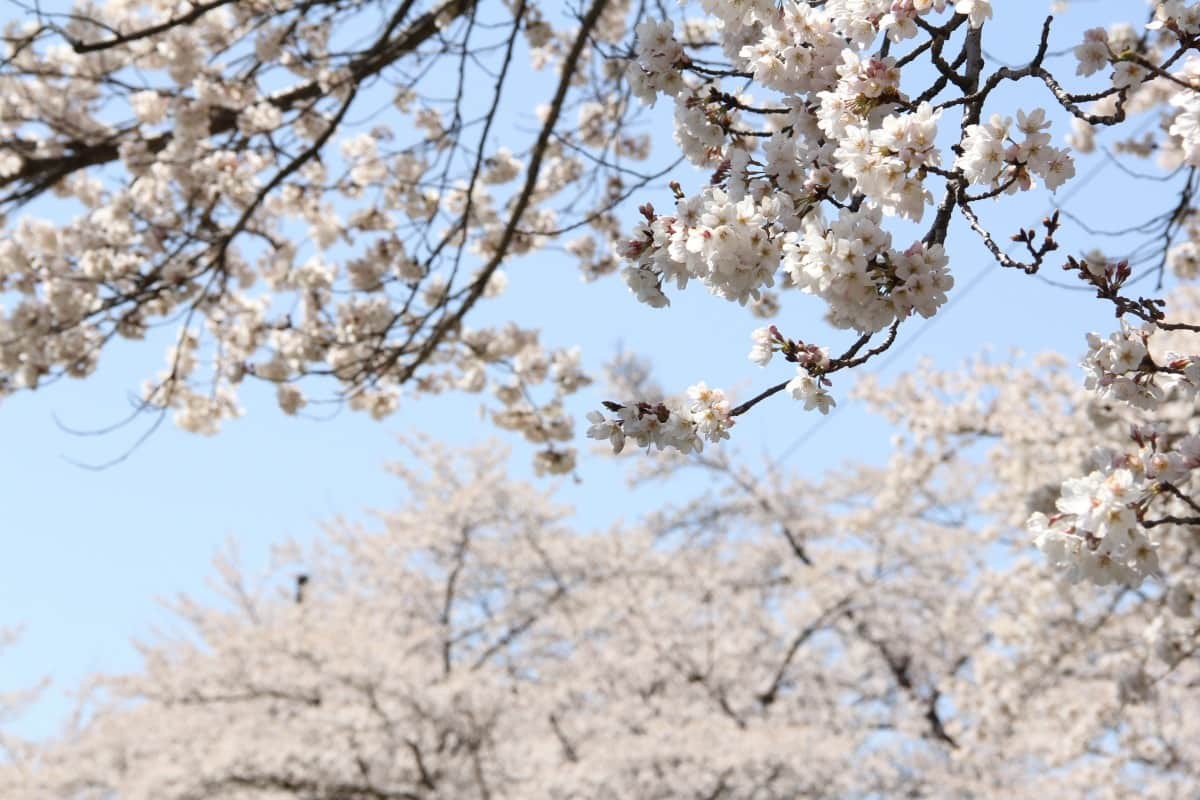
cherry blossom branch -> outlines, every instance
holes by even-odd
[[[418,352],[405,366],[400,379],[401,383],[406,382],[423,363],[427,360],[449,332],[457,327],[465,315],[481,297],[488,280],[507,256],[521,219],[532,199],[546,151],[553,129],[557,124],[578,63],[591,33],[607,4],[607,0],[594,0],[582,21],[571,48],[563,60],[559,83],[532,151],[523,188],[514,201],[511,213],[498,242],[495,255],[482,267],[468,294],[454,313],[443,316],[428,336]]]
[[[208,2],[193,4],[191,10],[177,17],[127,33],[120,33],[110,39],[92,42],[85,42],[69,36],[63,30],[55,28],[56,33],[61,34],[76,54],[82,54],[100,51],[109,49],[163,33],[177,27],[182,27],[194,22],[212,11],[237,0],[210,0]]]

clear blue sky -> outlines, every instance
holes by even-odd
[[[17,688],[49,675],[54,681],[43,702],[16,729],[33,736],[51,732],[70,707],[69,691],[88,672],[135,668],[137,661],[129,640],[168,620],[155,601],[184,592],[206,599],[211,556],[228,539],[235,539],[248,565],[262,564],[270,543],[286,537],[311,538],[319,520],[336,515],[360,519],[365,508],[388,508],[398,489],[380,466],[403,455],[393,434],[420,431],[457,443],[498,435],[514,445],[513,471],[527,475],[530,449],[478,419],[479,397],[450,396],[404,401],[398,414],[381,424],[347,410],[326,421],[284,418],[268,392],[251,387],[242,398],[247,414],[212,439],[186,434],[166,423],[125,461],[101,471],[86,470],[72,462],[100,463],[122,453],[150,423],[148,418],[103,436],[83,437],[62,429],[107,426],[129,412],[128,395],[162,365],[162,347],[123,344],[105,356],[99,373],[85,382],[65,382],[0,402],[0,498],[4,503],[0,573],[0,625],[24,626],[21,642],[0,657],[0,689]],[[509,264],[509,293],[475,318],[539,324],[548,345],[582,344],[586,365],[596,371],[619,345],[653,357],[659,381],[671,392],[700,380],[735,391],[743,399],[790,374],[784,364],[763,371],[746,360],[750,330],[761,323],[694,286],[663,312],[636,303],[616,277],[585,286],[569,261],[550,251]],[[950,306],[930,322],[913,320],[902,328],[899,353],[868,368],[895,374],[925,355],[950,368],[992,343],[997,351],[1055,349],[1076,357],[1083,351],[1083,331],[1112,329],[1112,313],[1085,293],[1059,290],[994,265],[969,231],[959,229],[952,238],[952,265],[958,282]],[[791,468],[813,472],[845,459],[880,458],[886,452],[888,431],[847,400],[852,378],[839,375],[834,390],[840,409],[787,460]],[[582,527],[600,527],[612,521],[615,496],[627,518],[655,500],[648,496],[630,498],[616,464],[591,452],[578,427],[582,483],[563,482],[563,497],[576,505]],[[733,443],[746,458],[780,454],[821,418],[779,395],[738,422]],[[1095,159],[1077,165],[1090,184],[1070,199],[1069,208],[1101,226],[1126,223],[1132,206],[1145,210],[1168,202],[1128,183],[1114,167],[1093,171]],[[778,323],[786,333],[838,347],[851,340],[822,326],[816,301],[792,295]],[[989,48],[1021,57],[1034,43],[1013,31],[1023,13],[1013,6],[1044,8],[1041,1],[997,4],[998,23],[989,28]],[[1006,200],[997,228],[1004,236],[1041,218],[1047,200],[1040,196]],[[1097,22],[1097,4],[1073,4],[1060,26],[1078,31]],[[580,418],[604,396],[587,390],[569,406]],[[700,186],[704,176],[689,170],[678,175],[686,188]],[[1068,252],[1093,244],[1065,234]],[[1141,15],[1143,3],[1105,3]],[[675,497],[685,496],[695,485],[673,487]],[[1065,280],[1055,261],[1046,274]],[[1068,76],[1075,70],[1069,58],[1061,68]],[[650,197],[666,208],[664,191]],[[1068,130],[1059,120],[1056,140]]]

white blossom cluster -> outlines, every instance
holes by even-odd
[[[924,170],[941,165],[941,150],[936,141],[940,111],[927,102],[904,112],[897,60],[863,54],[882,28],[908,31],[913,17],[945,11],[945,2],[838,2],[822,7],[789,3],[777,11],[773,3],[736,4],[706,3],[705,9],[719,18],[728,52],[736,53],[735,64],[744,66],[764,88],[782,94],[787,117],[768,120],[761,175],[750,173],[749,146],[731,129],[743,118],[737,106],[719,112],[700,90],[683,91],[676,82],[666,93],[677,95],[676,138],[686,155],[699,163],[720,163],[714,152],[727,160],[729,201],[738,202],[744,195],[781,197],[791,205],[762,215],[738,214],[729,223],[751,229],[740,240],[757,239],[761,229],[769,243],[798,228],[797,220],[822,198],[861,193],[869,208],[919,221],[932,198]],[[660,308],[668,303],[661,284],[675,277],[681,289],[686,282],[667,263],[649,264],[670,237],[670,231],[647,232],[644,225],[627,238],[620,254],[634,264],[624,275],[638,299]],[[1072,167],[1065,152],[1048,146],[1043,115],[1036,112],[1019,120],[1029,127],[1025,143],[1009,146],[1004,141],[1008,129],[997,132],[1013,171],[1025,170],[1040,174],[1052,188],[1070,177]],[[635,72],[650,82],[681,74],[681,55],[663,24],[641,29]],[[771,286],[770,265],[763,262],[750,271],[764,275],[732,290],[722,281],[705,281],[715,294],[744,304],[756,285]],[[694,215],[708,210],[718,189],[708,188],[693,200],[681,200],[676,219],[690,229]],[[975,28],[991,15],[990,2],[954,4]],[[968,181],[978,178],[970,157],[961,158]],[[710,264],[703,270],[688,269],[689,274],[704,276],[714,272]],[[698,243],[688,243],[689,252],[697,252]],[[722,230],[715,248],[728,237]],[[673,260],[687,263],[677,252]],[[718,205],[727,199],[716,194]]]
[[[1053,566],[1064,569],[1070,581],[1085,579],[1100,585],[1115,583],[1137,586],[1148,576],[1160,576],[1158,551],[1162,543],[1154,528],[1145,524],[1153,514],[1147,510],[1149,502],[1161,495],[1171,501],[1167,488],[1192,485],[1193,476],[1200,465],[1200,436],[1191,433],[1164,447],[1163,438],[1153,430],[1135,430],[1135,441],[1141,443],[1137,450],[1124,455],[1099,454],[1102,468],[1083,477],[1064,480],[1056,504],[1058,514],[1034,513],[1027,524],[1036,544]]]
[[[1121,105],[1133,113],[1157,108],[1164,116],[1162,128],[1168,135],[1160,138],[1148,133],[1116,142],[1115,150],[1144,158],[1155,157],[1162,168],[1171,169],[1182,164],[1200,165],[1200,108],[1195,87],[1200,86],[1200,61],[1191,53],[1181,58],[1200,29],[1200,4],[1170,0],[1155,0],[1151,21],[1141,27],[1126,23],[1117,23],[1106,29],[1098,27],[1085,31],[1082,42],[1074,48],[1078,75],[1089,76],[1111,67],[1108,77],[1111,90],[1097,92],[1089,110],[1092,115],[1114,115]],[[1072,123],[1075,131],[1067,140],[1078,151],[1086,153],[1094,149],[1095,127],[1086,119],[1077,117]],[[1170,70],[1156,69],[1154,65],[1163,61],[1173,64]]]
[[[827,379],[813,375],[803,368],[798,368],[796,376],[789,381],[785,388],[797,400],[802,402],[805,410],[816,410],[823,414],[828,414],[830,410],[837,403],[826,389]]]
[[[621,254],[636,263],[622,272],[627,284],[640,300],[654,307],[666,306],[669,302],[660,285],[672,281],[682,290],[693,277],[702,282],[715,294],[743,304],[759,299],[764,288],[773,286],[780,259],[781,236],[771,234],[772,223],[792,210],[770,195],[759,200],[748,196],[734,202],[722,189],[712,188],[699,195],[678,201],[675,216],[653,216],[636,229],[631,240],[624,244]]]
[[[1106,339],[1093,332],[1087,335],[1088,352],[1082,364],[1085,374],[1085,386],[1103,399],[1121,402],[1146,410],[1151,410],[1162,403],[1168,389],[1174,388],[1193,398],[1200,392],[1200,356],[1167,353],[1165,359],[1171,367],[1171,372],[1163,371],[1151,358],[1149,344],[1154,330],[1153,326],[1134,327],[1124,324]]]
[[[842,174],[854,180],[856,190],[871,200],[883,213],[907,218],[919,222],[928,203],[932,202],[932,195],[925,186],[922,167],[939,165],[941,152],[934,146],[940,112],[934,112],[928,103],[922,103],[915,114],[903,116],[886,116],[878,129],[869,130],[854,125],[847,128],[835,153],[835,164]]]
[[[882,227],[882,211],[877,208],[843,212],[827,227],[807,221],[803,235],[790,238],[784,249],[783,267],[794,285],[825,300],[829,307],[828,318],[833,326],[865,332],[877,331],[914,313],[930,318],[947,299],[946,292],[953,287],[953,278],[948,269],[948,260],[941,245],[915,242],[901,252],[893,248],[891,234]]]
[[[897,110],[899,101],[904,100],[899,87],[901,74],[893,57],[865,56],[851,49],[844,49],[836,69],[836,78],[826,90],[816,94],[820,102],[817,118],[821,131],[837,144],[848,135],[851,128],[859,128],[861,132],[869,132],[879,128],[887,115]]]
[[[645,103],[654,104],[659,94],[675,95],[687,88],[679,68],[684,56],[684,49],[674,37],[674,24],[669,20],[651,20],[642,21],[636,28],[636,48],[634,60],[630,62],[626,70],[626,75],[633,94]]]
[[[472,393],[481,392],[491,384],[491,392],[502,408],[490,413],[493,424],[502,429],[519,433],[527,442],[542,446],[534,456],[534,467],[537,474],[568,474],[573,471],[576,461],[576,449],[563,445],[574,437],[574,420],[564,408],[564,399],[590,384],[592,380],[582,369],[582,353],[579,347],[547,351],[539,342],[538,333],[510,323],[499,328],[465,329],[462,333],[464,352],[444,379],[455,388]],[[553,387],[555,396],[545,404],[533,403],[530,387],[545,383]],[[488,369],[501,366],[510,375],[506,380],[488,381]]]
[[[1186,0],[1153,0],[1154,12],[1153,19],[1145,26],[1151,30],[1169,29],[1182,37],[1194,36],[1200,32],[1200,4]]]
[[[1101,585],[1112,582],[1137,586],[1145,577],[1158,575],[1159,526],[1173,520],[1164,507],[1183,523],[1196,516],[1195,502],[1188,499],[1200,461],[1200,431],[1194,423],[1195,406],[1200,392],[1200,358],[1164,351],[1160,357],[1166,368],[1155,362],[1155,327],[1134,328],[1125,323],[1106,340],[1093,333],[1088,335],[1089,350],[1083,362],[1086,389],[1101,402],[1115,408],[1128,407],[1144,415],[1152,412],[1159,421],[1146,425],[1134,424],[1131,438],[1137,449],[1129,449],[1128,442],[1116,442],[1114,449],[1102,450],[1091,460],[1099,466],[1084,476],[1064,480],[1055,503],[1057,513],[1034,512],[1027,523],[1035,542],[1054,566],[1064,569],[1071,580],[1086,579]]]
[[[934,459],[959,459],[967,452],[982,452],[980,481],[987,498],[982,504],[998,515],[1000,524],[989,533],[999,541],[1010,541],[1014,552],[1022,552],[1032,540],[1052,569],[1046,573],[1095,586],[1136,587],[1151,579],[1155,586],[1142,590],[1160,598],[1165,589],[1182,616],[1191,616],[1191,598],[1200,577],[1193,560],[1200,514],[1194,498],[1200,485],[1200,425],[1194,392],[1180,379],[1163,396],[1152,414],[1083,387],[1065,359],[1055,356],[1038,358],[1030,368],[982,360],[953,371],[936,371],[928,366],[886,387],[871,379],[861,380],[854,392],[904,431],[894,446],[920,448]],[[1169,363],[1168,352],[1196,334],[1178,330],[1161,341],[1162,331],[1150,339],[1149,350],[1155,359]],[[1195,293],[1177,292],[1170,296],[1186,320],[1195,317]],[[1197,644],[1188,634],[1174,638],[1185,646]]]
[[[751,335],[753,346],[748,356],[749,360],[760,366],[767,366],[775,352],[781,352],[789,362],[797,363],[799,367],[812,372],[822,372],[828,369],[830,365],[829,353],[827,348],[786,339],[774,325],[755,329]]]
[[[1183,162],[1193,166],[1200,165],[1200,95],[1194,92],[1188,93],[1181,92],[1174,95],[1170,102],[1178,111],[1167,132],[1178,139]]]
[[[1067,578],[1073,581],[1087,580],[1100,585],[1118,583],[1136,586],[1146,577],[1158,572],[1157,545],[1140,523],[1134,507],[1145,500],[1150,490],[1144,479],[1125,467],[1105,472],[1095,471],[1084,477],[1067,480],[1062,485],[1057,507],[1061,513],[1049,518],[1037,511],[1027,523],[1035,544],[1044,554],[1052,566],[1066,570]]]
[[[830,382],[823,374],[830,366],[828,350],[818,346],[789,341],[773,326],[755,329],[751,334],[753,346],[748,356],[749,360],[761,366],[767,366],[775,352],[781,352],[787,361],[797,364],[797,375],[783,387],[796,399],[803,402],[805,410],[818,410],[825,415],[836,403],[826,388]]]
[[[1034,176],[1040,177],[1048,189],[1055,190],[1075,174],[1074,163],[1067,151],[1050,145],[1051,137],[1046,131],[1051,125],[1040,108],[1027,114],[1023,111],[1017,111],[1016,131],[1012,131],[1012,119],[995,114],[985,124],[968,126],[962,145],[963,151],[954,164],[971,183],[988,185],[995,191],[1011,193],[1032,188]],[[1012,137],[1018,131],[1024,137],[1018,142]]]
[[[717,442],[729,438],[729,430],[735,421],[730,414],[730,404],[721,390],[709,388],[704,382],[689,387],[686,398],[668,399],[658,403],[632,402],[621,404],[610,404],[611,418],[598,411],[589,412],[587,418],[592,424],[587,433],[587,437],[611,443],[613,453],[620,453],[630,439],[640,448],[672,449],[684,454],[703,451],[704,441]]]
[[[1123,56],[1138,49],[1138,32],[1132,25],[1121,23],[1109,29],[1095,28],[1085,31],[1083,42],[1073,49],[1078,62],[1076,74],[1086,76],[1096,73],[1113,64],[1114,68],[1110,78],[1114,88],[1125,89],[1136,87],[1148,77],[1148,70],[1142,65]]]
[[[766,89],[793,95],[823,91],[835,83],[845,50],[835,15],[828,13],[817,13],[811,8],[798,4],[788,4],[783,12],[761,28],[761,37],[743,45],[737,55],[751,69],[755,81]],[[729,30],[730,21],[725,19],[725,30]]]

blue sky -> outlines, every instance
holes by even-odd
[[[479,397],[405,398],[397,415],[381,423],[347,410],[325,421],[286,418],[275,409],[271,392],[248,386],[242,400],[247,413],[213,438],[191,435],[164,424],[120,463],[98,471],[77,464],[104,462],[123,453],[152,421],[146,418],[98,437],[67,431],[107,426],[128,414],[130,394],[162,365],[162,347],[125,344],[107,354],[97,375],[84,382],[63,382],[0,402],[0,496],[4,501],[0,571],[0,626],[23,625],[22,640],[0,656],[0,689],[17,688],[49,675],[54,681],[43,702],[20,722],[17,731],[38,736],[52,731],[70,707],[69,690],[87,673],[136,667],[131,639],[169,621],[156,600],[184,592],[207,599],[212,554],[232,538],[251,567],[263,563],[270,543],[286,537],[310,538],[329,517],[362,518],[364,509],[392,506],[399,490],[381,466],[404,455],[394,435],[422,431],[447,441],[467,443],[492,435],[514,445],[513,473],[528,474],[529,449],[478,418]],[[637,304],[616,277],[585,286],[568,258],[548,251],[509,264],[510,291],[475,317],[476,323],[513,319],[539,327],[548,346],[580,344],[593,372],[620,346],[651,357],[663,387],[676,392],[699,380],[734,391],[743,399],[790,375],[784,364],[762,370],[747,361],[750,330],[763,323],[693,286],[664,311]],[[1012,348],[1082,354],[1084,331],[1112,329],[1112,313],[1084,292],[1057,289],[995,265],[968,230],[955,229],[950,250],[957,283],[949,306],[931,321],[912,320],[903,327],[897,351],[867,368],[895,375],[926,356],[948,369],[990,344],[1000,358]],[[732,445],[747,459],[780,454],[821,424],[787,460],[787,467],[811,473],[847,459],[880,459],[887,451],[888,429],[846,399],[854,378],[838,375],[833,390],[840,406],[826,422],[781,394],[738,421]],[[584,451],[577,484],[564,480],[562,498],[576,505],[581,527],[602,527],[612,521],[615,496],[626,519],[661,499],[661,493],[629,495],[618,464],[591,451],[580,425],[576,445]],[[1132,185],[1114,167],[1095,168],[1104,156],[1079,162],[1076,181],[1089,180],[1069,201],[1070,209],[1100,226],[1121,224],[1167,202],[1142,185]],[[786,334],[840,348],[851,339],[822,325],[819,305],[811,298],[789,297],[778,322]],[[1047,208],[1045,195],[1009,198],[996,206],[995,225],[1004,236],[1039,219]],[[1014,60],[1033,46],[1000,2],[988,48],[1012,47]],[[1077,5],[1062,20],[1063,29],[1081,30],[1096,20],[1096,4]],[[568,406],[580,417],[605,397],[589,389]],[[1063,237],[1066,253],[1094,244],[1068,230]],[[686,170],[678,175],[686,189],[702,185],[703,175]],[[695,477],[671,489],[668,496],[681,497],[698,488]],[[1073,283],[1052,260],[1046,275]],[[1106,3],[1141,15],[1142,3]],[[667,208],[665,189],[644,196]],[[633,204],[623,216],[632,225]]]

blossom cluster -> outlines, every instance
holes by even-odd
[[[852,126],[847,128],[835,153],[835,165],[846,176],[854,180],[856,190],[874,202],[884,213],[907,218],[919,222],[932,196],[925,186],[923,168],[940,164],[940,150],[934,146],[940,112],[935,112],[928,103],[922,103],[914,115],[890,115],[884,118],[880,127],[873,130]]]
[[[1101,585],[1114,582],[1137,586],[1147,576],[1158,575],[1158,552],[1161,542],[1153,535],[1157,524],[1150,519],[1149,503],[1162,497],[1169,501],[1179,494],[1175,486],[1187,485],[1200,465],[1200,435],[1190,434],[1173,440],[1154,429],[1134,429],[1133,439],[1139,448],[1129,453],[1099,452],[1096,459],[1101,467],[1085,476],[1063,481],[1053,516],[1036,511],[1027,523],[1036,545],[1054,566],[1063,568],[1071,581],[1086,579]]]
[[[851,127],[869,131],[880,127],[884,118],[899,108],[900,102],[906,99],[900,90],[901,73],[895,58],[862,55],[854,50],[848,49],[842,51],[836,70],[836,78],[826,89],[815,94],[820,104],[817,114],[817,120],[822,132],[834,142],[839,142],[848,135]]]
[[[798,94],[826,90],[835,83],[845,48],[834,17],[800,4],[788,4],[782,13],[762,20],[761,36],[741,46],[737,56],[748,67],[756,82],[766,89],[791,94]],[[727,30],[732,22],[726,19],[725,24]]]
[[[1136,329],[1125,324],[1106,340],[1093,333],[1088,336],[1089,351],[1083,362],[1086,374],[1085,387],[1102,402],[1163,415],[1168,406],[1178,407],[1184,415],[1184,428],[1170,427],[1164,418],[1148,425],[1134,426],[1130,437],[1137,449],[1101,450],[1094,459],[1099,467],[1085,476],[1064,480],[1055,503],[1058,514],[1033,513],[1027,524],[1036,544],[1053,565],[1065,569],[1070,580],[1086,579],[1099,584],[1114,582],[1136,585],[1148,576],[1157,574],[1157,551],[1162,542],[1153,535],[1159,525],[1176,520],[1191,520],[1195,515],[1196,505],[1185,492],[1200,466],[1200,435],[1191,423],[1200,386],[1200,358],[1166,352],[1166,368],[1158,366],[1152,354],[1154,327]],[[1161,515],[1155,519],[1151,504]]]
[[[1135,586],[1158,570],[1157,544],[1140,522],[1135,508],[1148,497],[1150,489],[1142,476],[1136,476],[1129,468],[1118,468],[1106,472],[1094,471],[1084,477],[1065,480],[1056,506],[1060,513],[1050,517],[1036,511],[1027,522],[1035,543],[1053,566],[1064,569],[1068,578],[1073,581],[1085,579],[1097,584],[1121,583]]]
[[[702,282],[715,294],[744,304],[760,297],[763,289],[774,285],[774,275],[779,266],[782,237],[771,233],[772,224],[792,209],[771,195],[758,200],[748,195],[735,203],[722,189],[710,188],[699,195],[677,201],[675,216],[657,216],[649,206],[644,209],[647,220],[634,231],[633,238],[624,244],[621,254],[636,263],[623,271],[623,277],[638,299],[654,307],[660,307],[670,302],[660,288],[663,283],[672,281],[682,290],[693,277]]]
[[[1200,94],[1194,92],[1182,93],[1174,94],[1170,104],[1178,110],[1168,129],[1169,133],[1178,139],[1183,161],[1192,166],[1200,165]]]
[[[1186,0],[1157,0],[1154,4],[1154,12],[1153,19],[1145,26],[1151,30],[1168,29],[1176,33],[1181,37],[1189,37],[1200,34],[1200,5]]]
[[[659,93],[673,95],[680,93],[686,87],[679,68],[684,59],[684,49],[674,37],[674,26],[670,20],[651,20],[642,21],[636,28],[636,47],[635,56],[626,69],[626,77],[635,96],[649,104],[654,104]]]
[[[749,360],[760,366],[767,366],[775,352],[780,352],[787,361],[795,363],[801,368],[811,372],[822,372],[830,367],[830,361],[828,349],[820,346],[786,338],[775,325],[754,329],[751,335],[753,346],[748,356]]]
[[[1134,61],[1123,58],[1122,55],[1139,50],[1138,33],[1130,24],[1119,24],[1110,29],[1093,28],[1084,32],[1083,42],[1073,49],[1078,62],[1076,75],[1089,76],[1116,62],[1111,78],[1113,86],[1117,88],[1128,88],[1136,85],[1146,78],[1146,69]]]
[[[948,269],[948,260],[941,245],[915,242],[901,252],[893,248],[891,234],[882,227],[882,211],[876,208],[857,211],[843,210],[828,228],[810,221],[802,236],[792,238],[784,251],[783,266],[794,285],[828,302],[828,320],[835,326],[865,332],[877,331],[915,312],[930,318],[947,299],[946,293],[953,285],[953,278]]]
[[[609,417],[598,411],[589,412],[588,419],[592,424],[587,433],[587,437],[611,443],[614,453],[620,453],[629,438],[640,448],[672,449],[684,454],[702,451],[705,441],[716,442],[729,438],[729,430],[734,424],[729,402],[722,390],[710,388],[702,382],[689,387],[686,398],[668,399],[658,403],[638,402],[604,404],[613,416]]]
[[[1191,397],[1200,393],[1200,356],[1169,352],[1164,355],[1165,368],[1156,363],[1150,353],[1150,344],[1155,328],[1149,325],[1137,329],[1123,323],[1121,328],[1106,339],[1093,332],[1087,335],[1088,351],[1082,365],[1085,372],[1085,386],[1102,398],[1124,403],[1146,410],[1154,409],[1162,403],[1168,390],[1173,388]]]
[[[1050,145],[1051,137],[1047,130],[1051,125],[1040,108],[1027,114],[1023,111],[1017,111],[1016,131],[1012,130],[1012,118],[994,114],[987,123],[968,126],[962,144],[963,152],[956,160],[955,165],[970,183],[989,185],[993,191],[1011,193],[1032,188],[1034,176],[1040,177],[1050,190],[1057,189],[1075,174],[1074,163],[1067,151]],[[1024,137],[1018,142],[1012,137],[1018,131]]]
[[[817,409],[825,415],[836,403],[826,388],[830,382],[823,374],[830,366],[828,350],[819,346],[791,340],[783,336],[774,325],[757,329],[751,335],[753,346],[748,356],[751,361],[765,367],[776,351],[781,352],[787,361],[797,364],[797,374],[784,388],[796,399],[804,403],[805,410]]]

